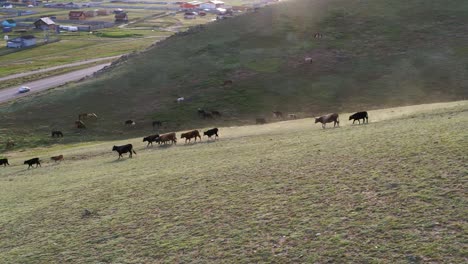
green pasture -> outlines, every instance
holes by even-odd
[[[309,118],[254,126],[220,127],[220,139],[187,144],[180,140],[176,146],[155,146],[147,148],[140,138],[62,145],[59,141],[51,147],[17,150],[3,154],[10,159],[10,166],[0,168],[0,259],[5,263],[179,263],[184,262],[217,263],[460,263],[466,262],[467,199],[464,187],[467,180],[467,142],[468,103],[459,102],[369,111],[370,123],[365,125],[350,125],[346,114],[341,114],[341,127],[322,129]],[[118,161],[111,147],[131,142],[137,153],[132,160],[126,157]],[[38,156],[42,161],[42,167],[27,170],[23,160]],[[59,164],[50,161],[49,156],[64,154],[65,160]]]

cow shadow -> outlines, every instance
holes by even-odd
[[[128,160],[130,160],[133,158],[126,157],[122,158],[118,159],[118,158],[114,160],[106,162],[109,163],[117,163],[124,162]]]

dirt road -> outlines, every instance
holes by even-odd
[[[29,95],[55,87],[69,82],[78,80],[89,75],[90,75],[106,66],[110,65],[110,63],[102,64],[88,68],[76,71],[39,80],[22,84],[22,86],[28,86],[32,90],[29,92],[20,94],[18,91],[19,86],[12,87],[3,89],[0,90],[0,104],[17,98]]]

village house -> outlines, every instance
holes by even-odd
[[[57,25],[56,25],[54,21],[53,21],[48,17],[44,17],[42,18],[41,18],[35,22],[34,21],[34,25],[36,29],[45,30],[56,30]]]
[[[204,9],[213,10],[215,9],[224,7],[224,2],[216,0],[211,0],[213,1],[210,1],[200,4],[200,9]]]
[[[202,3],[203,2],[196,1],[192,1],[190,2],[182,2],[184,3],[180,4],[180,8],[184,10],[189,10],[198,9]]]
[[[84,12],[82,11],[70,11],[69,14],[69,20],[85,20],[86,18],[86,16]]]
[[[31,35],[26,35],[28,36],[23,36],[12,39],[7,41],[7,47],[10,48],[22,48],[31,46],[36,45],[36,39],[35,37]]]
[[[115,14],[115,22],[118,23],[124,23],[128,22],[128,18],[127,13],[118,13],[120,14]]]
[[[95,17],[97,14],[97,10],[87,10],[89,11],[85,11],[85,16],[88,17]]]
[[[98,10],[97,11],[97,15],[100,16],[106,16],[111,14],[112,12],[110,10],[100,9]]]

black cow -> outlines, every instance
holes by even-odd
[[[352,120],[353,118],[353,124],[354,124],[356,120],[357,120],[360,125],[360,119],[363,119],[363,123],[368,123],[368,113],[365,111],[362,112],[359,112],[355,113],[349,117],[349,120]]]
[[[135,155],[136,153],[133,149],[133,148],[132,144],[125,144],[127,145],[117,146],[113,146],[112,151],[114,151],[118,152],[119,156],[119,160],[122,156],[123,158],[122,154],[129,152],[129,157],[132,158],[132,151]]]
[[[218,111],[214,110],[212,111],[211,112],[212,116],[217,117],[221,117],[221,113]]]
[[[154,127],[157,127],[158,128],[162,126],[162,121],[161,121],[155,120],[157,121],[153,121],[152,124],[154,130]]]
[[[24,161],[24,164],[28,164],[29,165],[28,168],[28,170],[31,166],[32,168],[32,165],[36,164],[36,169],[39,166],[41,166],[39,159],[40,158],[32,158],[32,159]]]
[[[256,118],[256,124],[266,124],[267,123],[265,118]]]
[[[4,165],[4,167],[7,165],[11,165],[8,163],[8,159],[6,158],[2,159],[0,159],[0,165]]]
[[[63,137],[63,133],[60,131],[52,131],[51,134],[52,137]]]
[[[134,126],[136,123],[132,120],[127,120],[123,123],[126,125],[130,126]]]
[[[159,136],[159,134],[155,134],[157,135],[151,135],[143,138],[143,142],[148,142],[147,147],[151,144],[152,146],[154,141],[155,142]]]
[[[210,113],[206,112],[202,115],[203,119],[213,119],[213,115]]]
[[[200,108],[198,108],[197,112],[199,116],[202,116],[203,117],[206,112],[206,111]]]
[[[213,128],[211,129],[210,129],[206,131],[202,134],[204,134],[205,137],[205,135],[209,137],[207,138],[211,138],[214,134],[215,135],[215,139],[220,136],[218,136],[218,130],[219,132],[218,128]]]

